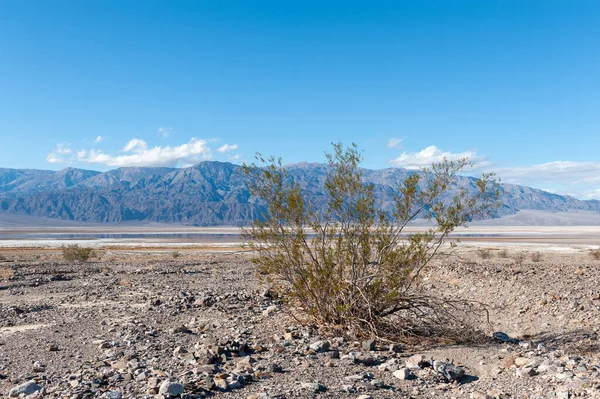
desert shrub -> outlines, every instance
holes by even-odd
[[[73,262],[74,261],[85,262],[92,258],[96,257],[96,253],[94,249],[86,247],[81,247],[77,244],[73,244],[62,248],[62,253],[65,260]]]
[[[543,257],[543,255],[539,252],[535,252],[531,253],[530,257],[532,261],[537,263],[538,262],[542,261]]]
[[[178,251],[175,251],[171,252],[171,255],[173,258],[177,258],[181,256],[181,253]]]
[[[522,252],[518,252],[520,253],[516,253],[513,257],[514,263],[517,265],[522,265],[526,257],[524,253]]]
[[[118,283],[120,285],[118,286],[126,287],[130,287],[134,284],[132,284],[132,280],[128,278],[121,278]]]
[[[488,248],[482,248],[477,250],[477,253],[480,258],[485,260],[491,258],[491,250]]]
[[[506,249],[503,249],[498,252],[498,257],[501,258],[507,258],[509,257],[508,252]]]
[[[280,159],[264,158],[258,153],[256,163],[244,166],[252,193],[262,199],[269,209],[264,216],[242,231],[256,255],[253,259],[263,280],[268,283],[287,301],[317,325],[355,336],[372,336],[402,341],[417,336],[451,336],[456,339],[466,338],[464,324],[460,311],[473,304],[465,301],[446,299],[421,289],[419,282],[422,271],[438,252],[450,233],[476,216],[488,213],[497,206],[497,191],[493,176],[487,175],[476,181],[476,189],[454,187],[456,174],[469,164],[467,160],[440,162],[420,172],[412,173],[396,187],[394,207],[391,212],[384,212],[375,199],[374,187],[363,183],[358,165],[362,158],[355,145],[345,148],[340,144],[334,144],[334,154],[327,154],[329,167],[325,185],[326,205],[322,211],[304,195],[301,186],[291,178]],[[423,217],[435,222],[427,231],[404,235],[406,226],[418,217]],[[457,190],[455,197],[447,195],[451,187]]]
[[[594,259],[599,260],[600,260],[600,248],[595,248],[597,249],[592,249],[590,250],[590,254]]]
[[[11,279],[14,275],[14,273],[12,269],[8,268],[0,268],[0,278],[2,278],[2,280],[7,281]]]

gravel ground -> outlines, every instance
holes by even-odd
[[[600,362],[597,337],[600,326],[600,261],[593,259],[587,249],[562,246],[486,247],[465,246],[435,261],[424,276],[424,287],[435,294],[485,302],[490,308],[490,324],[480,323],[486,333],[505,332],[484,344],[434,347],[392,347],[380,342],[355,342],[343,337],[322,336],[313,327],[300,325],[282,304],[258,283],[248,253],[231,248],[163,250],[155,249],[104,249],[101,259],[84,263],[67,263],[57,250],[6,248],[0,250],[0,395],[58,398],[163,398],[167,397],[280,398],[547,398],[600,397]]]

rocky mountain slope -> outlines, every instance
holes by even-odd
[[[25,215],[71,220],[101,222],[115,222],[134,221],[179,223],[195,225],[239,225],[246,224],[263,213],[266,206],[251,195],[240,166],[229,163],[215,162],[203,162],[194,166],[180,169],[127,167],[105,172],[68,168],[57,172],[53,171],[0,168],[0,214]],[[502,199],[503,206],[495,216],[513,214],[521,210],[528,209],[555,212],[588,211],[600,212],[600,201],[583,201],[567,196],[562,196],[523,186],[504,184]],[[323,185],[328,167],[322,164],[303,163],[289,166],[289,172],[302,186],[318,205],[326,201]],[[386,207],[391,207],[393,188],[409,174],[407,170],[396,168],[379,170],[364,170],[365,181],[373,183],[378,197]],[[468,177],[457,177],[457,186],[465,184],[474,187],[476,179]]]

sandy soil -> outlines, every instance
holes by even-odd
[[[322,336],[317,330],[299,324],[280,301],[270,298],[258,282],[249,259],[251,254],[236,246],[199,245],[176,248],[158,245],[108,246],[102,249],[102,259],[84,263],[67,263],[56,248],[0,248],[0,395],[23,386],[28,381],[35,381],[37,395],[53,398],[152,397],[181,383],[182,397],[267,398],[433,398],[557,398],[600,397],[600,363],[597,338],[600,325],[600,262],[589,255],[589,244],[549,245],[517,243],[464,242],[458,250],[435,261],[424,277],[424,287],[433,294],[482,301],[489,305],[491,326],[481,321],[480,327],[490,334],[501,330],[516,341],[501,342],[490,339],[486,344],[388,350],[390,346],[379,341],[374,349],[345,338]],[[448,382],[426,364],[415,365],[413,355],[423,355],[427,360],[452,361],[466,371],[467,377],[457,382]],[[398,379],[393,372],[409,366],[409,379]],[[318,343],[329,339],[330,349],[322,352]]]

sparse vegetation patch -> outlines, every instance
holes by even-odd
[[[2,278],[2,280],[7,281],[11,279],[14,275],[14,273],[12,269],[8,268],[0,268],[0,278]]]
[[[86,247],[81,247],[77,244],[73,244],[62,248],[63,258],[68,261],[73,262],[75,261],[80,262],[85,262],[93,258],[97,257],[96,251],[92,248]]]
[[[498,257],[501,258],[508,258],[509,256],[508,251],[505,249],[503,249],[498,252]]]
[[[477,250],[477,253],[480,258],[485,260],[491,258],[491,250],[488,248],[482,248]]]
[[[543,256],[541,252],[533,252],[530,256],[531,260],[536,263],[541,261],[543,260]]]
[[[460,300],[448,300],[420,289],[420,277],[423,270],[438,252],[451,232],[473,218],[489,212],[496,206],[497,193],[492,176],[487,175],[478,180],[476,191],[459,188],[459,194],[450,198],[446,194],[453,184],[455,175],[469,164],[466,160],[441,162],[421,172],[412,173],[396,188],[394,208],[392,214],[383,212],[375,198],[373,185],[363,183],[359,163],[362,157],[355,145],[344,149],[341,144],[334,144],[334,154],[328,154],[329,171],[325,184],[327,204],[323,212],[303,192],[301,186],[288,175],[280,160],[257,157],[257,163],[245,167],[245,173],[251,177],[250,189],[268,205],[268,214],[243,232],[258,255],[253,259],[260,273],[283,297],[321,327],[356,336],[367,336],[399,340],[416,336],[423,337],[442,336],[465,340],[468,336],[463,316],[466,309],[473,310],[473,303]],[[410,233],[407,240],[400,239],[405,227],[416,218],[425,218],[435,222],[433,227],[422,233]],[[309,227],[315,236],[309,236]]]

